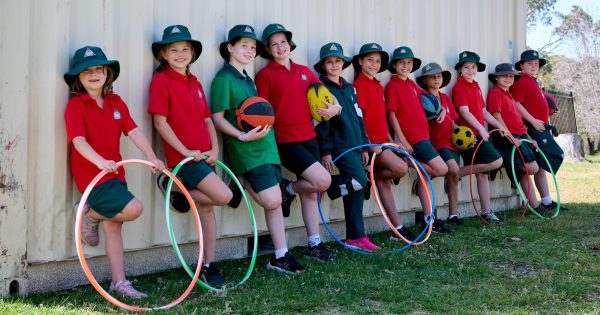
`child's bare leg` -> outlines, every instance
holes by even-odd
[[[301,203],[302,213],[303,220],[307,231],[307,235],[319,235],[319,219],[317,197],[317,193],[299,193]]]
[[[215,215],[213,210],[213,206],[207,205],[197,204],[198,212],[199,213],[202,225],[202,230],[204,242],[204,264],[216,261],[215,260],[216,244],[216,220]]]
[[[315,162],[310,166],[302,173],[300,178],[296,181],[292,183],[292,187],[295,192],[299,194],[308,193],[308,194],[312,193],[321,192],[325,191],[331,183],[331,177],[329,173],[319,162]]]
[[[459,167],[455,160],[450,160],[446,162],[448,167],[448,172],[446,175],[446,180],[448,191],[449,215],[457,215],[458,199],[458,177]]]
[[[122,222],[104,220],[102,224],[105,236],[105,249],[109,264],[112,279],[112,283],[117,283],[126,279],[125,276],[122,231]]]
[[[199,203],[205,205],[213,205],[222,206],[227,204],[232,199],[233,195],[231,191],[223,181],[219,177],[215,172],[211,172],[197,184],[196,189],[189,190],[193,199]]]
[[[287,244],[285,232],[285,226],[281,206],[281,191],[278,185],[266,189],[258,193],[255,192],[249,182],[245,180],[245,186],[252,197],[259,205],[263,207],[265,214],[265,221],[275,249],[287,248]]]
[[[486,212],[490,210],[491,205],[490,196],[490,191],[488,175],[485,172],[476,174],[478,194],[479,194],[481,210],[482,212]]]

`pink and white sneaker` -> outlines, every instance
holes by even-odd
[[[365,237],[357,239],[347,239],[345,243],[348,246],[355,249],[363,250],[371,252],[380,249],[377,245],[373,244],[368,238],[366,235]]]
[[[148,296],[146,294],[138,291],[134,288],[133,287],[130,281],[126,280],[122,280],[115,284],[111,283],[110,287],[110,291],[116,292],[123,296],[124,297],[128,297],[134,299],[140,299],[145,298]]]

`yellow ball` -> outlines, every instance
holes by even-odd
[[[457,149],[462,150],[466,150],[474,144],[475,140],[475,136],[473,132],[469,127],[463,126],[458,126],[453,130],[452,135],[452,143]]]
[[[324,101],[333,105],[334,99],[331,93],[323,84],[319,83],[313,83],[309,88],[307,92],[307,97],[312,117],[318,122],[327,121],[328,119],[323,117],[316,112],[317,108],[321,108],[326,109],[327,105],[322,102]]]

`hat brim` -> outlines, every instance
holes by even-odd
[[[82,71],[88,68],[96,66],[105,65],[111,68],[114,72],[114,76],[113,81],[116,80],[119,75],[120,71],[120,63],[116,60],[104,60],[97,59],[93,60],[85,61],[80,63],[75,67],[66,72],[63,77],[66,83],[70,85]]]
[[[454,68],[456,69],[454,70],[459,70],[459,69],[463,64],[467,62],[471,62],[476,63],[478,72],[482,72],[485,71],[486,67],[487,66],[483,63],[477,61],[465,60],[467,61],[462,61],[457,63]]]
[[[498,71],[500,72],[492,73],[488,74],[488,78],[490,82],[495,83],[493,84],[497,83],[496,77],[508,74],[512,74],[514,75],[514,79],[516,82],[519,78],[520,80],[521,75],[511,71]]]
[[[222,42],[219,47],[219,52],[221,56],[225,61],[229,62],[230,56],[230,54],[226,46],[232,42],[233,42],[242,37],[243,36],[238,36],[231,39],[233,40]],[[265,47],[263,43],[259,40],[257,38],[247,37],[256,40],[256,43],[257,47],[256,48],[257,52],[255,56],[255,58],[265,50]]]
[[[412,58],[413,60],[413,67],[410,73],[412,73],[418,70],[420,67],[422,63],[421,59],[413,57],[401,57],[403,58],[399,58],[391,60],[389,65],[388,68],[388,69],[392,74],[396,74],[396,71],[394,67],[394,62],[398,60],[409,58]]]
[[[443,77],[442,85],[439,87],[442,88],[448,85],[451,79],[451,75],[450,71],[446,70],[441,70],[443,71],[437,71],[423,75],[420,76],[416,78],[416,83],[422,88],[426,90],[428,90],[428,88],[423,79],[428,76],[430,75],[434,75],[440,73],[442,74],[442,79]]]
[[[344,60],[344,64],[342,70],[346,69],[351,64],[352,58],[346,56],[332,55],[326,55],[317,63],[313,66],[314,70],[320,74],[325,74],[325,70],[323,66],[323,61],[328,57],[336,57],[340,58]]]
[[[521,64],[522,62],[534,60],[539,60],[539,68],[541,68],[547,63],[547,59],[541,58],[537,59],[534,59],[520,60],[516,63],[514,64],[515,68],[519,71],[522,71]]]
[[[194,57],[192,63],[198,59],[202,52],[202,45],[200,41],[194,40],[187,37],[182,37],[174,36],[168,39],[152,43],[152,51],[155,59],[159,61],[159,56],[161,48],[164,46],[172,43],[184,41],[190,42],[194,50]]]
[[[367,52],[353,56],[352,60],[352,64],[356,74],[363,72],[361,67],[358,59],[359,59],[371,53],[380,53],[381,55],[381,64],[380,68],[378,72],[379,73],[383,72],[387,70],[389,66],[389,55],[387,52],[383,51],[369,51],[371,52]]]
[[[296,44],[293,42],[292,37],[292,33],[289,31],[274,31],[276,32],[272,32],[266,36],[263,36],[263,39],[265,47],[259,55],[263,58],[271,60],[273,60],[273,56],[267,51],[266,47],[268,44],[269,39],[273,34],[280,33],[284,33],[290,45],[290,51],[292,51],[296,48]]]

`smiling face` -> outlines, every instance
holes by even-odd
[[[372,79],[379,71],[381,67],[381,63],[382,61],[380,52],[373,52],[366,55],[358,59],[359,65],[360,63],[362,73],[368,77]]]
[[[332,56],[330,57],[326,57],[324,61],[323,62],[323,67],[325,70],[327,77],[332,78],[339,78],[342,72],[344,63],[344,60],[338,57],[334,57]]]
[[[104,85],[107,79],[107,71],[105,66],[102,65],[98,66],[94,66],[86,69],[80,72],[78,76],[79,80],[87,92],[91,95],[99,95],[102,93]]]
[[[496,82],[498,86],[504,90],[508,90],[513,84],[514,82],[514,78],[515,78],[513,74],[504,74],[506,75],[502,75],[496,76]]]
[[[394,69],[396,70],[396,74],[402,79],[407,79],[411,72],[413,68],[413,58],[405,58],[394,61]]]
[[[465,62],[459,67],[460,74],[463,78],[470,82],[474,81],[476,78],[478,70],[477,68],[477,64],[474,62]]]
[[[238,65],[243,66],[247,65],[253,61],[257,53],[257,49],[256,40],[246,37],[242,37],[236,41],[232,44],[228,44],[227,48],[230,54],[230,63],[235,66]]]
[[[291,53],[291,47],[289,41],[284,33],[279,32],[270,36],[268,40],[268,44],[266,48],[269,54],[273,56],[274,61],[281,63],[286,62],[290,59]]]
[[[184,41],[180,41],[182,42],[177,42],[166,45],[161,51],[161,56],[168,64],[172,69],[181,74],[186,74],[187,68],[191,62],[193,57],[194,52],[191,43]]]
[[[531,76],[535,76],[539,70],[539,60],[528,60],[530,61],[525,61],[521,63],[521,66],[522,72]]]

